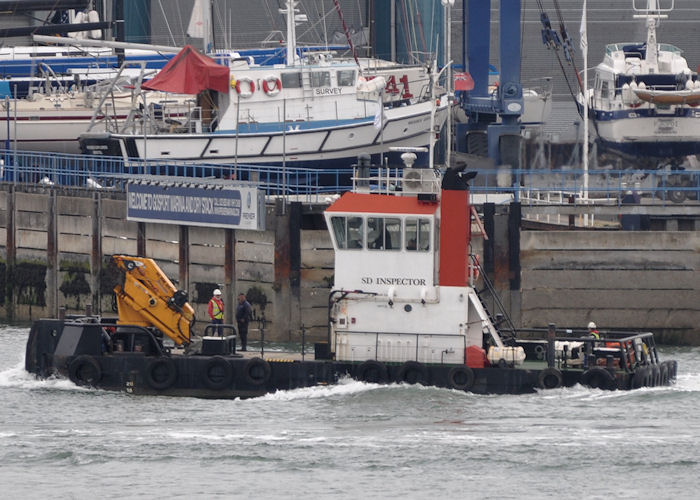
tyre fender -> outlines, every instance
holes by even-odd
[[[204,366],[203,375],[204,382],[207,387],[214,390],[220,390],[229,386],[233,379],[233,369],[230,363],[224,358],[220,356],[216,356],[206,361]]]
[[[263,359],[258,357],[254,357],[247,361],[244,367],[244,377],[249,384],[257,386],[262,385],[270,379],[271,373],[271,367],[269,363]]]
[[[584,372],[581,377],[581,384],[591,388],[597,388],[605,390],[613,390],[617,388],[617,383],[615,377],[605,368],[596,366],[596,367],[591,368]]]
[[[164,390],[169,388],[175,383],[177,376],[177,368],[174,361],[168,357],[157,357],[148,364],[145,370],[145,378],[148,385],[154,389],[159,390]]]
[[[563,376],[560,370],[553,368],[547,368],[541,371],[538,375],[538,386],[542,389],[553,389],[562,387],[563,383]]]
[[[388,372],[386,366],[381,362],[374,360],[367,360],[360,365],[357,369],[355,378],[363,382],[374,383],[383,383],[387,382],[388,376]]]
[[[399,383],[417,384],[426,385],[428,380],[428,371],[425,365],[416,361],[406,361],[399,370],[396,377],[396,381]]]
[[[660,384],[661,386],[665,386],[669,385],[670,380],[669,375],[669,368],[668,364],[665,362],[660,365]]]
[[[70,362],[68,369],[69,379],[75,384],[79,386],[93,386],[102,379],[102,371],[99,363],[95,357],[90,355],[79,355]]]
[[[458,366],[450,369],[447,376],[449,388],[466,391],[471,389],[474,384],[475,376],[473,370],[467,366]]]
[[[652,365],[651,369],[652,373],[652,387],[656,387],[660,385],[661,385],[661,377],[660,368],[658,364],[654,364],[656,365]]]
[[[650,374],[650,370],[648,367],[640,366],[635,371],[631,379],[630,388],[633,389],[637,389],[643,387],[647,385]]]

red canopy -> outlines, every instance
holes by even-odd
[[[201,54],[191,45],[187,45],[170,61],[163,67],[155,77],[142,85],[143,89],[188,94],[197,94],[206,89],[213,90],[228,94],[229,89],[229,68],[219,64],[210,58]]]

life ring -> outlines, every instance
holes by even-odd
[[[584,372],[581,377],[581,384],[591,388],[597,388],[605,390],[613,390],[617,389],[617,383],[615,377],[606,369],[598,366],[591,368]]]
[[[471,260],[470,267],[470,277],[473,277],[473,281],[475,281],[479,279],[480,275],[480,268],[481,268],[480,264],[479,255],[477,254],[473,254],[473,259]]]
[[[374,383],[386,383],[388,376],[387,367],[382,363],[375,360],[367,360],[360,365],[357,369],[355,378],[363,382]]]
[[[647,367],[638,367],[635,371],[632,377],[630,384],[630,389],[637,389],[643,387],[647,385],[650,373],[650,369]]]
[[[428,370],[422,363],[415,361],[406,361],[399,370],[396,377],[398,383],[419,384],[426,385],[428,378]]]
[[[159,390],[164,390],[169,388],[175,383],[177,376],[177,369],[174,361],[168,357],[158,357],[151,361],[147,366],[145,370],[145,378],[148,385],[154,389]]]
[[[277,95],[281,91],[282,87],[282,83],[280,79],[274,75],[268,75],[263,79],[262,86],[263,90],[268,96],[272,96]]]
[[[236,80],[232,79],[231,84],[233,85],[235,81],[234,87],[236,91],[240,96],[244,98],[248,98],[252,96],[255,91],[255,84],[253,80],[248,77],[241,77]],[[248,88],[241,88],[241,83],[247,84]]]
[[[450,369],[447,376],[449,388],[466,391],[472,388],[474,384],[475,376],[473,371],[470,367],[464,366],[457,366]]]
[[[269,380],[271,373],[271,367],[269,363],[261,358],[257,357],[253,357],[247,362],[244,368],[244,375],[246,380],[249,384],[258,386],[264,384]]]
[[[102,371],[98,362],[93,356],[87,355],[80,355],[71,361],[68,368],[69,378],[73,383],[79,386],[93,386],[102,378]]]
[[[553,389],[562,387],[563,383],[563,376],[560,370],[553,368],[546,368],[538,373],[538,386],[543,389]]]
[[[216,356],[206,361],[204,368],[204,382],[207,387],[214,390],[220,390],[225,388],[230,385],[233,378],[233,370],[231,364],[224,358],[220,356]]]

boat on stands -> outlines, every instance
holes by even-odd
[[[588,96],[589,116],[592,120],[603,145],[626,154],[649,157],[676,158],[700,153],[700,116],[697,107],[700,102],[700,81],[696,72],[690,69],[681,49],[669,44],[657,42],[656,31],[661,19],[667,18],[673,7],[673,2],[663,2],[659,0],[647,0],[644,7],[633,2],[635,18],[645,19],[647,36],[645,42],[613,43],[606,45],[604,60],[595,68],[595,83]]]
[[[194,312],[187,300],[187,293],[177,289],[150,258],[113,256],[123,275],[115,289],[118,319],[92,315],[36,320],[27,340],[25,369],[39,377],[64,376],[79,385],[138,394],[216,398],[241,398],[261,396],[275,391],[334,384],[347,377],[366,382],[419,384],[484,394],[517,394],[579,385],[604,390],[623,390],[672,384],[676,378],[677,362],[660,359],[652,333],[600,331],[598,339],[582,329],[547,328],[516,331],[509,320],[487,310],[483,290],[493,290],[476,259],[469,255],[473,217],[467,181],[474,175],[452,167],[442,176],[433,169],[408,167],[393,176],[381,169],[372,177],[368,166],[359,167],[355,175],[356,189],[344,194],[327,208],[325,216],[335,254],[334,283],[329,295],[328,338],[296,353],[270,351],[261,338],[260,350],[237,352],[235,326],[226,324],[218,336],[209,324],[201,337],[194,332]],[[224,190],[232,190],[231,181],[220,181]],[[407,165],[415,159],[414,153],[406,151]]]
[[[84,153],[122,157],[126,160],[149,160],[212,163],[279,164],[320,167],[345,166],[362,153],[378,155],[388,152],[390,147],[427,145],[431,136],[440,130],[447,117],[447,99],[438,99],[443,92],[430,79],[435,70],[422,65],[403,65],[375,59],[336,59],[329,53],[315,52],[299,57],[295,47],[295,25],[294,2],[287,1],[287,62],[283,65],[265,66],[257,65],[244,58],[230,60],[227,67],[213,65],[190,47],[186,48],[143,88],[197,92],[207,89],[215,91],[213,108],[197,110],[186,125],[171,132],[150,129],[146,120],[107,133],[90,131],[82,135],[80,141]],[[188,75],[182,68],[195,67]],[[432,101],[440,101],[435,108]]]
[[[114,84],[107,81],[97,83],[91,86],[66,88],[61,85],[53,86],[49,83],[46,89],[32,93],[26,98],[0,100],[0,142],[5,148],[25,151],[54,152],[69,154],[80,154],[79,136],[92,126],[94,130],[106,130],[108,123],[115,127],[127,121],[139,99],[133,88],[132,80],[117,78]],[[158,123],[170,125],[184,121],[188,113],[188,109],[197,106],[193,96],[180,95],[150,90],[145,96],[151,115],[159,115]],[[163,117],[163,109],[169,110]]]

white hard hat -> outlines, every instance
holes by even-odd
[[[216,289],[213,291],[213,295],[221,295],[222,293],[220,289]]]
[[[593,322],[589,322],[588,327],[590,329],[594,329],[596,328],[596,324]]]

